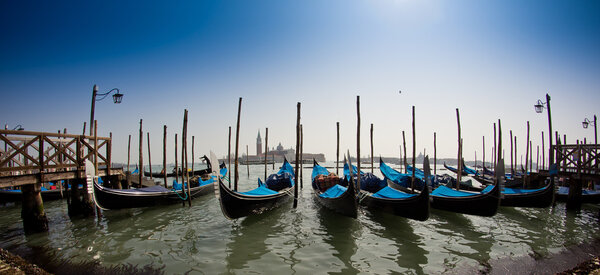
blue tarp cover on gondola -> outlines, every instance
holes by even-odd
[[[328,190],[319,195],[320,197],[327,198],[336,198],[342,195],[347,189],[347,187],[344,187],[338,184],[337,184],[332,187],[328,189]]]
[[[411,179],[412,175],[404,174],[399,172],[392,168],[382,161],[380,161],[380,170],[386,179],[388,179],[397,184],[403,187],[407,188],[411,188]],[[416,176],[415,179],[415,189],[422,190],[425,183]]]
[[[395,199],[403,199],[413,197],[418,195],[414,194],[410,194],[399,191],[387,186],[380,190],[376,193],[371,196],[374,197],[380,198]]]
[[[490,192],[493,188],[495,186],[491,185],[488,185],[484,190],[479,193],[468,192],[460,191],[449,188],[445,186],[440,186],[434,190],[431,194],[432,196],[453,197],[466,197],[478,195]]]
[[[373,193],[377,192],[388,185],[385,179],[380,179],[372,173],[361,173],[360,189]],[[346,163],[343,170],[345,178],[348,179],[350,171]],[[353,178],[356,183],[356,179],[357,181],[357,176],[355,172],[353,172]],[[353,171],[357,170],[356,166],[353,165]]]
[[[269,195],[278,194],[278,192],[270,189],[266,187],[263,185],[264,186],[260,186],[255,189],[245,192],[240,192],[240,194],[251,196],[260,196]]]
[[[285,160],[282,166],[279,171],[275,174],[270,175],[267,179],[265,183],[268,188],[277,191],[290,187],[294,186],[294,170],[292,166]]]
[[[595,195],[600,194],[600,191],[596,190],[588,190],[582,189],[582,195]],[[561,195],[568,195],[569,191],[569,187],[563,186],[559,187],[559,188],[557,193]]]
[[[502,191],[503,194],[523,194],[535,192],[540,191],[545,189],[546,188],[532,189],[528,189],[510,188],[505,188]]]

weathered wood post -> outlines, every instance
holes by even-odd
[[[485,137],[484,135],[482,140],[483,148],[483,153],[482,160],[483,166],[485,169],[485,164],[486,166],[485,161]]]
[[[336,175],[339,175],[339,153],[340,129],[339,125],[340,126],[339,122],[336,122],[337,131],[337,135],[336,157]]]
[[[184,155],[184,161],[182,161],[182,166],[183,166],[185,162],[185,172],[186,180],[183,182],[187,182],[188,204],[191,208],[191,185],[189,177],[188,163],[187,146],[187,139],[188,117],[188,111],[186,108],[184,111],[184,122],[183,139],[182,146],[184,149],[184,153],[181,155]],[[185,184],[184,187],[185,189]]]
[[[436,132],[434,132],[434,175],[438,175],[436,174],[437,162],[437,157],[436,140]]]
[[[268,126],[265,130],[265,144],[264,161],[264,179],[266,182],[267,178],[267,173],[268,167],[267,169],[268,160],[267,162],[268,150]]]
[[[138,187],[142,187],[143,185],[143,175],[144,171],[143,164],[143,134],[142,125],[143,121],[144,120],[140,119],[139,138],[139,164],[139,172],[138,177],[139,183]]]
[[[456,190],[460,190],[460,185],[462,173],[462,165],[461,144],[462,146],[461,130],[459,112],[459,108],[456,108],[456,113],[458,128],[458,152],[457,163],[458,161],[457,170],[457,179]]]
[[[295,167],[295,175],[297,178],[299,166],[299,157],[300,135],[300,131],[301,109],[301,104],[299,101],[297,104],[297,115],[296,136],[296,149],[295,160],[296,158]],[[297,209],[298,195],[298,184],[297,181],[294,185],[294,200],[293,207]]]
[[[493,158],[494,176],[496,171],[495,170],[497,163],[497,157],[498,155],[496,151],[497,149],[497,145],[496,128],[496,123],[493,124],[494,136],[493,154],[492,156]]]
[[[354,189],[358,191],[360,190],[361,178],[361,174],[360,145],[360,128],[361,124],[360,115],[360,96],[357,96],[357,181],[356,183],[357,189]],[[349,167],[350,171],[354,169],[351,167]]]
[[[167,148],[166,150],[167,144],[167,127],[165,124],[163,127],[164,132],[163,135],[163,175],[164,185],[166,189],[167,187],[167,175],[166,160]]]
[[[370,132],[370,136],[371,154],[371,173],[374,173],[374,156],[373,139],[373,123],[371,123]]]
[[[300,124],[300,188],[303,189],[303,126],[304,125]]]
[[[411,186],[411,190],[414,192],[415,175],[416,165],[416,145],[415,116],[415,106],[412,106],[412,139],[413,147],[412,166]]]
[[[194,165],[195,161],[194,152],[195,136],[192,136],[192,167],[191,169],[192,173],[192,177],[194,174]]]
[[[496,163],[497,165],[500,164],[504,165],[502,159],[501,153],[502,149],[502,140],[501,135],[502,137],[501,126],[501,121],[502,120],[498,119],[498,135],[497,154]],[[497,178],[503,177],[505,175],[499,174],[501,175],[497,175],[496,179]]]
[[[231,188],[231,181],[232,183],[231,176],[231,126],[229,126],[228,145],[228,157],[227,155],[228,160],[228,164],[227,169],[229,188]]]
[[[525,165],[524,184],[526,188],[529,188],[530,186],[530,179],[527,173],[529,171],[527,171],[529,167],[529,163],[530,141],[530,124],[528,120],[527,123],[527,133],[526,148]]]
[[[41,184],[29,184],[21,186],[22,198],[22,207],[21,216],[23,221],[24,233],[29,234],[48,231],[48,220],[44,210],[43,202],[40,191],[41,191]]]
[[[517,137],[516,135],[512,138],[514,138],[514,149],[515,165],[515,169],[518,170],[517,160],[518,152],[517,154],[518,149],[516,148],[518,148],[517,143],[518,145],[517,141]]]
[[[545,168],[545,148],[544,137],[544,133],[542,130],[541,134],[542,138],[542,168],[540,169],[544,170]]]
[[[180,182],[179,179],[179,173],[178,156],[178,135],[176,132],[174,140],[175,144],[174,150],[175,154],[175,181],[179,183],[181,183],[183,180]],[[183,176],[181,177],[183,178]]]
[[[406,164],[407,162],[406,155],[407,157],[406,148],[405,135],[405,131],[402,131],[403,143],[403,161],[404,171],[405,175],[407,172],[407,168]]]
[[[68,202],[68,216],[73,217],[78,216],[84,213],[83,210],[83,204],[81,199],[80,190],[78,186],[82,181],[81,175],[85,172],[82,169],[84,166],[83,149],[82,144],[86,135],[82,135],[76,138],[76,146],[77,178],[72,180],[71,181],[70,199]],[[83,133],[85,134],[85,129]]]
[[[238,169],[238,157],[239,139],[240,121],[241,111],[242,101],[242,97],[239,98],[238,111],[237,121],[236,132],[236,138],[235,153],[234,166],[235,164],[234,175],[234,191],[238,191],[238,182],[239,178]]]
[[[512,130],[508,131],[510,132],[510,154],[511,172],[511,176],[514,176],[514,172],[513,157],[513,137]]]
[[[247,178],[249,178],[249,147],[250,146],[246,145],[246,160],[247,174]]]
[[[153,179],[152,171],[151,156],[151,152],[150,137],[149,132],[147,132],[147,136],[148,152],[148,159],[149,167],[150,179]]]
[[[532,165],[532,142],[530,139],[529,144],[529,172],[531,173],[533,172]],[[530,179],[531,181],[531,178]]]
[[[128,144],[127,161],[127,172],[130,173],[130,158],[131,142],[131,136],[130,134],[128,140]]]
[[[23,222],[24,230],[26,234],[48,231],[48,220],[45,213],[41,193],[41,183],[29,184],[21,186],[22,198],[22,208],[21,215]],[[40,182],[44,181],[44,177],[43,173],[44,169],[44,151],[43,147],[44,141],[44,135],[40,134],[37,138],[39,139],[39,145],[38,149],[39,153],[40,173]]]
[[[576,156],[576,160],[575,158],[577,168],[575,177],[569,177],[569,191],[567,203],[567,210],[573,210],[581,208],[582,182],[581,174],[582,160],[582,154],[581,145],[577,139],[575,152]]]

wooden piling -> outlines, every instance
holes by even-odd
[[[21,215],[23,223],[23,227],[25,234],[29,234],[48,231],[48,220],[44,210],[43,203],[40,191],[41,191],[41,184],[29,184],[21,186],[22,198],[22,208]]]
[[[188,164],[187,145],[187,136],[188,114],[188,110],[186,109],[185,108],[184,113],[183,133],[182,136],[182,148],[184,149],[182,153],[183,158],[182,162],[182,166],[185,166],[185,171],[184,173],[186,178],[185,179],[183,183],[187,182],[188,204],[191,208],[191,184],[189,178]],[[184,183],[184,188],[185,188],[185,184]]]
[[[412,141],[413,145],[412,168],[411,187],[411,189],[414,193],[415,174],[416,166],[416,140],[415,121],[415,107],[413,104],[412,109]]]
[[[300,182],[300,188],[303,189],[303,126],[304,125],[300,124]]]
[[[436,142],[436,132],[434,132],[434,175],[438,175],[436,173],[437,161],[437,157],[436,153],[437,155]]]
[[[371,123],[370,132],[370,136],[371,160],[371,173],[374,173],[374,155],[373,138],[373,123]]]
[[[174,141],[175,139],[175,149],[174,147],[175,155],[175,181],[179,183],[180,183],[184,180],[180,181],[179,180],[179,173],[178,156],[178,135],[176,132],[175,136]],[[183,176],[182,177],[183,179]]]
[[[405,132],[406,131],[402,131],[403,143],[403,161],[404,171],[405,175],[407,172],[407,168],[406,163],[407,163],[406,156],[407,156],[406,151]]]
[[[149,132],[147,132],[147,136],[148,152],[148,159],[149,167],[150,179],[153,179],[152,171],[151,156],[151,152],[150,137]]]
[[[299,157],[300,135],[300,131],[301,109],[301,104],[299,101],[297,104],[297,114],[296,135],[296,147],[295,161],[296,159],[295,166],[295,174],[297,178],[299,166]],[[297,209],[298,195],[298,183],[297,183],[295,184],[294,185],[294,200],[293,207]]]
[[[339,175],[339,156],[340,132],[340,123],[338,122],[336,122],[337,132],[337,137],[336,142],[337,140],[336,153],[336,175]]]
[[[536,169],[539,174],[540,169],[539,160],[540,162],[539,155],[539,145],[537,145],[537,149],[536,152],[537,150],[536,163]]]
[[[529,167],[529,163],[530,141],[530,124],[528,120],[527,122],[527,134],[526,147],[525,166],[525,172],[524,176],[525,182],[525,187],[528,188],[529,186],[529,176],[527,175],[527,171]]]
[[[194,152],[195,136],[192,136],[192,168],[191,166],[192,176],[194,172],[195,171],[194,168],[195,159]]]
[[[517,151],[518,151],[517,148],[518,148],[517,143],[518,145],[517,141],[517,137],[516,135],[512,138],[514,138],[514,149],[515,165],[515,169],[518,170],[517,159],[518,154]]]
[[[361,157],[360,150],[360,128],[361,124],[360,115],[360,96],[357,96],[356,107],[357,105],[357,179],[356,186],[359,188],[354,190],[360,191],[361,177],[361,164],[360,155]],[[351,167],[349,167],[350,171],[354,169]]]
[[[235,167],[234,172],[234,191],[238,191],[238,182],[239,178],[238,169],[238,162],[239,156],[238,152],[239,146],[239,139],[240,121],[241,111],[242,101],[242,97],[239,98],[238,111],[237,119],[236,134],[235,155],[234,163]]]
[[[530,173],[533,172],[532,165],[532,142],[530,139],[529,144],[529,171]]]
[[[144,120],[140,119],[139,138],[139,157],[138,161],[139,165],[139,176],[138,174],[139,183],[138,187],[142,187],[143,179],[143,175],[144,171],[143,166],[143,134],[142,127],[143,121]]]
[[[546,169],[545,168],[545,148],[544,137],[544,133],[542,130],[541,134],[542,138],[542,170]]]
[[[246,159],[247,175],[248,180],[249,178],[249,147],[250,146],[246,145]]]
[[[461,144],[462,146],[461,130],[460,121],[459,110],[460,109],[456,108],[456,112],[458,131],[458,155],[457,160],[458,164],[457,169],[457,179],[456,190],[460,190],[460,185],[462,173],[462,165]]]
[[[493,153],[492,158],[493,156],[493,161],[494,173],[494,175],[496,170],[495,170],[497,162],[496,163],[498,155],[496,151],[497,149],[497,145],[496,128],[496,123],[494,123],[493,126],[494,136]]]
[[[167,127],[165,124],[163,127],[164,132],[163,137],[163,172],[164,185],[166,189],[167,187],[167,175],[166,160],[167,148],[166,150],[167,144]]]
[[[268,126],[265,130],[265,145],[264,162],[264,176],[265,182],[267,179],[267,167],[268,161],[267,163],[268,149]]]
[[[511,172],[511,176],[514,176],[514,172],[513,157],[513,137],[512,130],[510,130],[510,147],[510,159],[511,167],[510,165]]]
[[[227,155],[228,160],[228,164],[227,168],[229,188],[231,189],[231,181],[232,183],[231,176],[231,154],[231,126],[229,126],[228,145],[228,157]]]
[[[127,171],[129,174],[130,170],[130,157],[131,141],[131,135],[129,135],[128,141],[128,145],[127,162]]]
[[[498,134],[497,153],[496,166],[500,163],[504,163],[502,160],[501,154],[502,148],[502,140],[501,135],[502,137],[501,126],[501,121],[502,120],[498,119]],[[505,175],[498,175],[496,178],[504,176]],[[497,167],[495,167],[495,172],[497,169]]]
[[[486,164],[485,163],[485,148],[486,150],[485,145],[485,137],[484,135],[482,141],[483,147],[483,151],[482,155],[483,153],[482,160],[483,166],[484,168]]]

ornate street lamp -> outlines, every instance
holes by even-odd
[[[595,114],[594,117],[593,121],[591,121],[587,118],[586,117],[582,123],[583,128],[586,130],[591,123],[594,127],[595,133],[595,144],[597,144],[597,118]]]
[[[552,147],[552,134],[553,134],[552,130],[551,115],[550,101],[550,97],[547,93],[546,96],[546,102],[542,102],[539,98],[537,102],[534,106],[536,113],[542,113],[544,108],[546,108],[548,112],[548,116],[549,132],[548,131],[549,139],[549,167],[550,171],[552,169],[551,167],[553,163],[554,165],[554,150]],[[551,180],[553,180],[553,177],[551,177]]]
[[[540,101],[542,100],[538,100],[536,104],[534,105],[536,113],[542,113],[544,108],[546,108],[543,106],[547,103],[545,102]]]
[[[12,130],[22,131],[25,129],[21,126],[23,125],[18,124],[20,125],[15,126]]]
[[[98,89],[97,85],[94,85],[93,90],[92,101],[91,105],[90,128],[90,136],[93,135],[93,128],[95,107],[95,103],[96,101],[100,101],[104,99],[110,94],[113,92],[117,92],[111,97],[113,97],[113,101],[115,104],[119,104],[122,102],[123,94],[121,94],[119,89],[118,88],[114,88],[104,93],[98,93]],[[95,98],[98,97],[100,98]]]

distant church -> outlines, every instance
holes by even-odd
[[[280,142],[277,147],[274,147],[267,152],[263,152],[264,147],[262,143],[262,139],[259,130],[256,141],[256,155],[252,156],[248,156],[248,161],[251,163],[264,163],[265,153],[267,153],[267,160],[270,161],[275,160],[275,162],[279,163],[283,162],[284,158],[291,162],[295,161],[295,151],[293,148],[285,149]],[[313,158],[320,162],[325,162],[325,157],[323,153],[319,154],[303,153],[303,158],[304,162],[308,163],[312,163]],[[243,157],[239,160],[245,163],[246,159]]]

